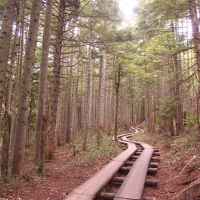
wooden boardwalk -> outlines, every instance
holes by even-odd
[[[118,136],[118,141],[123,143],[127,145],[127,149],[123,152],[117,156],[110,162],[82,184],[76,188],[69,194],[63,200],[91,200],[95,199],[101,190],[116,174],[123,166],[134,154],[137,150],[137,145],[139,145],[143,150],[132,166],[119,189],[116,194],[108,195],[109,199],[120,200],[140,200],[142,196],[142,192],[145,184],[145,181],[150,161],[154,151],[153,147],[145,143],[139,142],[133,142],[127,139],[133,135],[133,133],[128,133]],[[134,127],[131,127],[137,134],[140,130]]]

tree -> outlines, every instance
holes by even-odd
[[[198,77],[198,88],[197,97],[198,95],[197,102],[198,124],[199,132],[200,134],[200,128],[199,111],[200,105],[199,107],[200,91],[200,58],[200,38],[199,25],[199,21],[197,13],[196,2],[195,0],[188,0],[189,5],[190,15],[192,26],[193,35],[194,43],[196,58],[197,69]]]
[[[83,125],[83,148],[81,149],[86,150],[87,148],[88,133],[90,128],[91,122],[91,104],[92,106],[91,98],[92,94],[91,91],[91,87],[92,79],[91,81],[92,73],[92,49],[91,45],[92,41],[92,32],[93,22],[92,17],[89,21],[89,39],[88,43],[89,43],[87,52],[88,56],[87,65],[85,65],[86,67],[86,88],[83,89],[85,89],[84,104],[84,113],[85,115]],[[90,11],[91,16],[93,12],[93,2],[90,0],[90,1],[91,6]]]
[[[47,78],[48,60],[49,50],[50,40],[51,20],[52,10],[53,0],[47,0],[46,5],[46,10],[44,26],[43,41],[42,53],[42,57],[40,67],[39,88],[38,92],[37,113],[36,123],[35,134],[35,165],[41,168],[41,172],[42,171],[43,161],[44,145],[42,145],[44,142],[45,133],[42,131],[45,131],[44,127],[47,120],[44,115],[45,101],[45,97],[47,86]]]
[[[26,137],[27,125],[29,106],[29,99],[31,91],[31,87],[32,79],[34,64],[36,45],[38,33],[39,21],[41,5],[42,1],[40,0],[33,0],[31,11],[30,28],[29,26],[28,40],[27,42],[26,49],[24,65],[25,66],[23,70],[21,89],[19,96],[19,100],[16,129],[14,141],[13,153],[12,158],[12,164],[11,173],[14,174],[19,174],[23,172],[23,167],[24,167],[23,163],[24,157],[25,145]]]
[[[102,54],[103,59],[102,66],[102,72],[100,78],[101,76],[100,83],[101,83],[100,86],[100,95],[99,99],[100,97],[99,112],[99,127],[102,133],[105,129],[104,123],[105,113],[104,115],[105,111],[105,86],[106,70],[106,63],[107,65],[106,58],[106,52],[104,51],[102,52],[103,56]]]
[[[55,51],[54,55],[53,68],[52,86],[51,91],[51,92],[50,113],[48,121],[47,134],[46,142],[45,159],[49,159],[50,160],[54,159],[54,151],[56,147],[56,137],[55,133],[56,123],[56,116],[58,104],[59,88],[60,84],[61,66],[61,58],[63,43],[62,45],[63,40],[63,36],[65,24],[65,10],[67,6],[72,8],[73,10],[72,12],[77,10],[79,7],[79,2],[77,1],[72,1],[67,2],[64,0],[60,0],[59,8],[59,12],[56,36]],[[75,11],[73,14],[76,13]]]
[[[11,108],[11,99],[13,79],[14,71],[15,67],[15,63],[18,47],[18,42],[19,34],[18,36],[19,28],[19,20],[21,12],[21,3],[19,3],[18,8],[18,12],[19,12],[17,16],[16,23],[15,35],[13,45],[11,57],[11,62],[9,71],[9,75],[8,80],[6,92],[5,106],[4,123],[4,132],[3,136],[2,153],[1,171],[1,175],[2,174],[6,176],[8,175],[8,171],[9,155],[10,142],[11,128],[12,118],[11,111],[10,106]]]
[[[115,121],[114,136],[114,140],[117,141],[118,125],[118,116],[119,100],[119,90],[120,86],[121,72],[121,66],[119,63],[119,66],[117,66],[115,77],[115,100],[116,98],[115,103]]]
[[[13,25],[15,14],[16,2],[13,0],[6,0],[5,3],[3,15],[2,24],[0,34],[0,72],[1,70],[0,77],[0,128],[1,126],[1,115],[3,99],[4,95],[5,81],[7,69],[7,65],[9,53],[10,46],[11,36]]]
[[[59,89],[60,83],[61,61],[60,63],[61,57],[62,48],[63,34],[64,20],[66,4],[64,0],[60,0],[59,11],[58,21],[56,37],[56,41],[54,58],[53,65],[53,75],[52,80],[51,97],[50,108],[50,112],[48,120],[47,135],[46,141],[45,158],[50,160],[54,159],[54,152],[56,145],[56,137],[55,133],[56,123],[56,116],[58,103]]]

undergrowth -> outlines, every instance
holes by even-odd
[[[158,195],[158,199],[162,199],[163,196],[169,199],[180,200],[196,200],[200,199],[200,155],[199,151],[200,145],[200,140],[198,130],[194,127],[189,128],[182,134],[178,136],[171,136],[168,132],[156,133],[151,134],[146,132],[137,134],[132,137],[132,141],[139,141],[147,143],[155,148],[159,148],[161,155],[160,157],[161,163],[159,164],[161,173],[167,179],[163,182],[163,177],[160,177],[161,181],[162,188],[166,188],[162,195]],[[173,191],[173,193],[169,193],[168,191]]]
[[[120,152],[120,148],[118,143],[112,140],[112,137],[104,133],[100,133],[96,130],[95,130],[89,134],[88,137],[88,146],[86,150],[84,151],[82,151],[82,137],[80,133],[79,136],[75,143],[75,150],[76,154],[75,156],[70,163],[74,165],[83,165],[87,166],[89,163],[98,161],[100,160],[104,161],[107,159],[116,155]],[[72,143],[70,146],[69,144],[69,148],[73,148],[74,146]]]
[[[169,165],[173,165],[183,156],[185,152],[192,154],[190,155],[195,155],[196,149],[200,149],[200,142],[197,138],[198,133],[193,131],[192,132],[188,132],[179,136],[170,136],[170,134],[166,132],[160,133],[159,134],[155,133],[151,134],[144,131],[144,133],[137,134],[132,137],[132,140],[145,142],[153,146],[154,148],[163,149],[167,152],[172,154],[171,159],[166,161]],[[198,154],[197,153],[195,161],[200,162],[200,154]]]

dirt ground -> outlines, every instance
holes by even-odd
[[[97,171],[104,165],[107,164],[100,161],[97,163],[86,164],[81,166],[74,166],[73,164],[69,164],[69,162],[72,158],[72,152],[68,151],[68,148],[58,147],[55,154],[55,160],[49,162],[45,162],[44,171],[43,176],[37,175],[33,169],[32,156],[29,156],[25,161],[25,172],[22,176],[14,177],[6,184],[2,184],[0,187],[0,200],[39,200],[37,199],[46,200],[62,200],[69,191],[77,186],[89,178],[93,174]]]
[[[158,164],[158,172],[156,176],[150,178],[158,180],[158,187],[145,187],[144,196],[151,197],[155,197],[156,200],[166,200],[164,199],[173,200],[200,200],[200,150],[199,152],[200,147],[200,143],[196,136],[193,137],[194,141],[193,141],[187,145],[188,138],[191,138],[190,135],[183,135],[174,139],[171,137],[166,137],[163,141],[159,143],[160,148],[159,148],[161,156],[160,157],[160,161]],[[179,144],[173,142],[175,141],[179,141]],[[183,145],[182,146],[181,142],[186,144]],[[160,144],[163,143],[163,145]]]
[[[46,200],[62,200],[66,195],[68,193],[87,179],[109,161],[100,159],[98,162],[91,162],[90,164],[74,165],[69,162],[73,157],[71,152],[65,147],[59,147],[56,152],[54,161],[45,163],[43,176],[37,176],[33,168],[32,155],[26,156],[25,165],[25,173],[21,176],[11,178],[8,183],[0,185],[0,200],[39,200],[37,199]],[[158,165],[158,174],[154,177],[148,177],[158,180],[158,187],[145,187],[144,196],[150,197],[154,197],[158,200],[172,199],[181,200],[200,200],[200,155],[199,151],[200,147],[200,143],[196,142],[192,143],[192,147],[188,147],[181,150],[177,144],[173,146],[172,137],[166,137],[163,141],[159,148],[161,154],[160,158],[160,162]]]

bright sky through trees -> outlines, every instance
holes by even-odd
[[[123,12],[124,16],[126,21],[122,23],[124,24],[122,25],[126,25],[128,23],[134,24],[134,20],[133,18],[134,14],[133,9],[137,6],[138,0],[118,0],[120,10]]]

